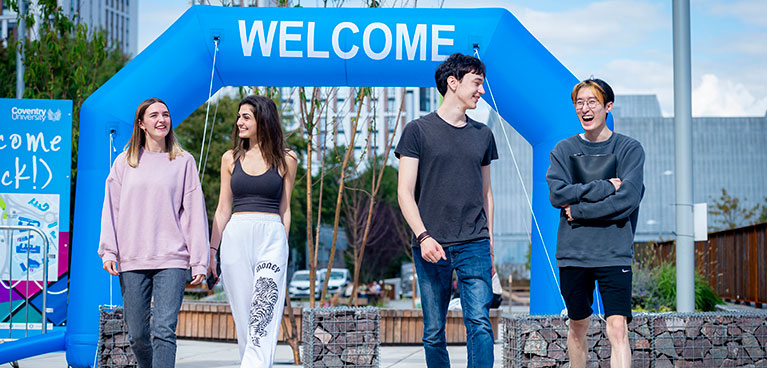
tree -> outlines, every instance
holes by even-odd
[[[33,99],[64,99],[73,101],[72,134],[72,161],[70,218],[73,218],[79,133],[79,115],[81,106],[85,99],[121,69],[128,62],[128,57],[121,50],[109,46],[107,36],[101,29],[90,32],[84,24],[75,24],[74,20],[65,16],[56,0],[37,0],[37,7],[41,21],[39,31],[34,40],[27,39],[24,43],[25,55],[25,89],[23,97]],[[0,96],[7,98],[15,98],[16,52],[19,42],[9,42],[7,47],[0,47]],[[28,30],[34,29],[35,18],[27,7],[27,12],[18,16],[25,18]],[[9,8],[18,13],[18,1],[8,1]],[[71,235],[73,221],[69,223]]]
[[[356,167],[353,164],[353,149],[363,104],[366,99],[370,100],[371,87],[357,89],[357,94],[354,101],[357,105],[356,112],[356,116],[352,121],[349,145],[344,155],[340,172],[340,181],[337,194],[333,226],[333,235],[327,268],[329,272],[333,264],[336,248],[338,231],[341,217],[342,201],[344,194],[344,189],[345,179],[351,174],[346,171],[350,167]],[[330,277],[325,277],[321,293],[321,300],[325,300]],[[352,297],[353,300],[356,293],[356,270],[355,273],[355,285]]]
[[[714,224],[709,226],[715,231],[728,229],[755,223],[761,216],[757,218],[757,213],[761,206],[758,204],[753,207],[745,207],[741,202],[740,198],[734,197],[727,193],[726,189],[722,188],[722,197],[713,200],[712,207],[709,212],[714,218]],[[767,214],[763,208],[762,212],[767,218]]]
[[[226,151],[232,148],[231,140],[236,112],[238,108],[239,98],[227,96],[223,96],[216,101],[212,101],[208,119],[208,125],[207,130],[205,125],[207,106],[203,104],[181,123],[173,122],[175,133],[182,148],[193,155],[198,165],[204,165],[201,181],[202,188],[205,195],[205,201],[208,219],[212,221],[217,206],[218,196],[220,189],[220,172],[221,158]],[[206,130],[205,144],[205,152],[201,158],[200,154],[203,138],[203,134]]]
[[[397,172],[393,167],[387,166],[383,172],[380,191],[374,200],[374,205],[370,206],[371,199],[368,192],[358,189],[370,186],[371,178],[374,174],[371,167],[350,183],[344,198],[344,210],[346,214],[346,225],[345,229],[349,243],[347,251],[348,262],[355,270],[359,268],[359,279],[364,282],[389,277],[399,272],[403,257],[406,257],[402,243],[410,244],[409,240],[412,235],[406,225],[405,235],[401,234],[404,220],[397,204]],[[366,251],[362,253],[361,245],[367,228],[368,233],[366,241]],[[357,264],[356,259],[361,259],[360,263],[364,268]],[[372,209],[372,214],[368,215]],[[368,229],[368,220],[370,224]]]

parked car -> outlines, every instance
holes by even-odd
[[[288,285],[288,292],[291,299],[302,298],[307,298],[311,295],[309,294],[310,282],[310,270],[299,270],[294,273]],[[321,273],[317,271],[315,279],[315,292],[314,290],[315,297],[319,297],[323,281]]]
[[[347,285],[351,283],[351,275],[349,270],[344,268],[332,268],[330,273],[330,277],[328,281],[328,295],[332,295],[336,294],[339,290],[343,290]],[[324,281],[325,276],[328,270],[324,268],[318,271]]]
[[[401,265],[401,296],[404,298],[410,298],[414,297],[413,288],[413,281],[414,277],[413,268],[413,264],[408,262]],[[417,275],[415,275],[416,281],[416,288],[418,288],[417,281]],[[416,296],[418,295],[418,291],[416,291]]]

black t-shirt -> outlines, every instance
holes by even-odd
[[[428,115],[410,122],[405,127],[395,151],[396,157],[406,156],[419,159],[418,172],[414,195],[423,222],[429,234],[443,246],[464,243],[489,237],[483,197],[481,167],[488,165],[498,157],[497,151],[492,131],[485,125],[466,117],[467,125],[457,128],[444,121],[435,111]]]

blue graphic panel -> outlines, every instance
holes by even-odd
[[[66,321],[67,303],[68,278],[66,275],[54,284],[48,286],[48,293],[46,303],[46,307],[48,310],[46,317],[52,323],[57,326]],[[35,306],[38,310],[42,310],[42,293],[40,293],[32,299],[30,303]]]

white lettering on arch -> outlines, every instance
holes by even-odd
[[[367,56],[374,60],[381,60],[388,56],[392,46],[392,34],[390,29],[384,24],[379,22],[375,22],[368,25],[365,29],[363,36],[363,47]],[[377,29],[383,31],[385,38],[385,43],[382,51],[376,53],[372,49],[370,43],[370,36],[372,32]]]
[[[303,27],[303,21],[280,21],[280,57],[302,57],[302,51],[298,50],[287,50],[287,41],[301,41],[301,33],[294,34],[288,33],[287,29],[290,27]]]
[[[321,51],[315,50],[315,45],[314,41],[315,37],[315,22],[308,22],[307,48],[307,57],[314,58],[329,58],[329,51]]]
[[[334,29],[332,35],[332,44],[334,52],[342,59],[351,59],[357,54],[359,47],[354,44],[349,51],[342,51],[340,47],[339,40],[340,32],[345,29],[350,29],[354,33],[358,33],[359,29],[354,23],[350,22],[340,22]]]
[[[438,25],[434,24],[436,25],[432,25],[432,61],[444,61],[448,55],[443,55],[439,54],[439,46],[443,45],[447,46],[451,46],[454,44],[454,40],[451,38],[440,38],[439,34],[441,31],[450,32],[454,31],[455,27],[454,25]]]
[[[245,20],[239,20],[238,23],[239,27],[240,39],[244,56],[248,57],[251,56],[256,34],[259,36],[259,42],[261,49],[261,53],[263,57],[270,57],[274,37],[277,24],[277,21],[271,21],[269,27],[268,33],[264,35],[263,23],[260,19],[253,22],[249,36],[247,33]]]
[[[411,41],[406,24],[398,23],[400,24],[396,24],[396,60],[402,60],[402,50],[404,45],[406,51],[408,60],[414,60],[416,51],[420,46],[420,51],[419,60],[424,61],[426,60],[427,29],[426,24],[417,24]]]

